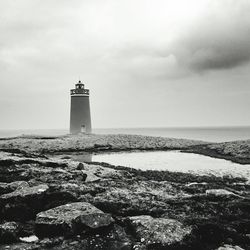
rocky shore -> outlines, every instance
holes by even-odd
[[[237,162],[250,163],[250,141],[214,144],[197,141],[152,137],[121,135],[87,135],[79,137],[73,136],[57,137],[53,138],[29,137],[0,139],[0,249],[84,249],[88,250],[111,249],[135,249],[139,250],[148,249],[216,249],[222,250],[231,249],[250,249],[250,182],[243,178],[204,176],[183,173],[163,171],[143,171],[101,163],[90,164],[77,162],[70,159],[59,159],[49,155],[54,152],[85,151],[117,151],[138,149],[143,150],[151,150],[160,149],[168,150],[175,149],[206,154],[218,154],[214,156],[224,158],[230,157]]]

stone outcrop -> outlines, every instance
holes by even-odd
[[[46,138],[32,136],[13,138],[6,140],[0,140],[0,148],[11,151],[20,152],[26,151],[30,153],[39,152],[46,153],[44,152],[75,151],[85,150],[92,151],[123,150],[139,149],[143,150],[148,149],[180,149],[185,148],[189,146],[202,144],[206,144],[205,142],[192,140],[155,137],[136,135],[127,135],[123,134],[111,135],[84,134],[82,135],[74,135],[55,137],[50,139]]]
[[[28,182],[24,181],[14,181],[16,182],[6,183],[1,183],[0,181],[0,195],[7,193],[9,193],[15,191],[15,190],[29,187],[29,186]]]
[[[13,219],[22,221],[32,217],[38,212],[42,209],[43,200],[45,192],[49,189],[48,185],[44,184],[42,184],[37,186],[31,187],[26,187],[18,189],[13,192],[5,194],[3,194],[0,198],[0,207],[3,218],[8,219]]]
[[[103,212],[92,205],[88,203],[84,202],[75,202],[77,203],[66,204],[37,214],[36,219],[36,230],[39,235],[43,235],[55,233],[60,235],[71,234],[75,234],[80,232],[83,230],[87,230],[94,229],[107,226],[111,224],[114,220],[112,218],[110,214],[103,213]]]
[[[155,218],[148,216],[142,215],[144,216],[137,216],[129,217],[130,222],[131,220],[132,227],[134,231],[136,236],[141,244],[146,245],[155,245],[159,244],[163,246],[170,245],[179,242],[183,240],[185,236],[190,235],[191,231],[191,227],[185,227],[179,222],[175,220],[171,219],[159,218]]]
[[[142,146],[146,139],[138,137],[136,141],[129,137],[91,137],[91,144],[84,135],[82,138],[67,139],[60,142],[55,138],[40,145],[45,139],[31,139],[29,143],[25,140],[24,144],[28,147],[27,152],[0,152],[0,249],[55,249],[116,250],[169,249],[173,250],[196,249],[248,249],[250,244],[249,230],[250,216],[250,204],[249,199],[250,187],[249,182],[242,178],[235,178],[231,176],[218,177],[211,175],[206,176],[165,171],[144,171],[113,166],[102,163],[89,164],[71,160],[63,154],[56,156],[37,154],[41,148],[49,146],[48,151],[54,148],[55,150],[68,149],[72,146],[73,150],[81,149],[86,146],[90,151],[92,146],[95,152],[105,147],[109,148],[127,150],[130,146],[148,149],[155,144],[161,147],[178,145],[172,140],[154,139]],[[13,142],[14,150],[17,145],[15,141],[9,140]],[[30,154],[30,149],[34,149],[34,153]],[[109,145],[105,144],[107,138]],[[22,139],[17,143],[22,144]]]

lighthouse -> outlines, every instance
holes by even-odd
[[[91,133],[91,118],[90,114],[89,93],[89,89],[85,89],[84,85],[79,79],[79,83],[75,84],[75,88],[70,90],[71,99],[70,120],[70,132],[71,134],[80,133]]]

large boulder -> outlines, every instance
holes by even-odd
[[[113,220],[110,214],[103,213],[103,212],[92,205],[88,203],[84,202],[76,202],[57,207],[37,214],[36,219],[36,230],[37,234],[41,236],[50,235],[69,235],[78,233],[82,231],[94,229],[107,226],[111,224]]]
[[[131,179],[133,180],[126,180],[126,182],[118,180],[114,182],[110,181],[107,182],[107,191],[99,193],[95,196],[93,201],[94,205],[104,211],[109,211],[117,215],[128,215],[148,214],[155,215],[156,217],[163,213],[167,208],[166,202],[167,203],[180,197],[182,198],[186,196],[186,194],[182,192],[177,190],[174,186],[167,182],[146,181],[140,180],[140,181]]]
[[[46,191],[50,188],[46,185],[42,184],[43,185],[39,185],[31,187],[27,187],[18,189],[13,192],[5,194],[1,196],[0,197],[0,207],[3,218],[11,220],[24,221],[28,219],[33,218],[36,214],[42,210],[43,203],[44,203],[43,199],[45,195]]]
[[[140,242],[144,245],[150,245],[159,244],[164,246],[169,245],[180,242],[184,239],[184,237],[191,233],[191,227],[186,227],[178,221],[172,219],[158,218],[154,218],[150,216],[143,215],[141,216],[137,216],[129,217],[130,222],[136,236]]]
[[[132,241],[121,226],[115,224],[104,230],[99,230],[90,234],[87,234],[83,236],[70,238],[65,239],[62,241],[57,240],[57,245],[54,239],[57,238],[45,238],[40,240],[40,245],[41,249],[45,249],[62,250],[74,250],[78,249],[87,250],[132,250]],[[51,249],[50,246],[54,246]]]

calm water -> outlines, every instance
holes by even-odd
[[[107,134],[134,134],[154,136],[158,136],[178,138],[192,139],[201,140],[212,142],[220,142],[238,140],[250,139],[250,127],[219,127],[217,128],[213,127],[208,128],[135,128],[113,129],[94,129],[92,133]],[[32,135],[30,134],[36,135],[55,136],[68,134],[68,130],[64,129],[52,129],[50,130],[0,130],[0,137],[8,137],[17,136],[25,134]]]
[[[129,167],[144,170],[166,170],[178,172],[186,172],[204,175],[211,174],[218,176],[230,175],[236,177],[244,177],[250,179],[250,165],[242,165],[225,160],[213,158],[206,156],[190,153],[184,153],[177,151],[152,151],[150,152],[130,152],[116,153],[94,154],[75,154],[71,155],[72,159],[79,161],[86,161],[105,162],[114,165],[126,166]]]

